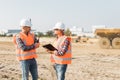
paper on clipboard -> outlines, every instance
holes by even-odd
[[[58,50],[51,44],[45,44],[47,45],[43,45],[43,47],[51,51]]]

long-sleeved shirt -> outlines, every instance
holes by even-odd
[[[57,49],[59,50],[54,52],[56,54],[54,55],[59,55],[60,56],[64,55],[67,50],[68,50],[68,45],[69,47],[70,43],[68,39],[65,39],[64,44],[61,48]]]
[[[26,45],[25,44],[20,37],[16,37],[16,44],[17,42],[19,49],[20,47],[23,51],[27,51],[35,48],[35,43],[39,40],[37,40],[35,36],[34,38],[34,43],[33,44],[28,46]]]

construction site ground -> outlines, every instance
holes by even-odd
[[[90,40],[85,43],[72,43],[72,64],[68,65],[68,70],[67,68],[66,76],[65,80],[120,80],[120,49],[101,49],[98,44],[98,39],[88,39]],[[13,43],[12,42],[12,38],[11,37],[7,38],[8,37],[4,38],[2,38],[4,37],[0,38],[0,80],[21,80],[21,73],[19,61],[18,62],[16,58],[15,47]],[[41,45],[40,48],[37,49],[38,58],[37,59],[38,68],[39,80],[53,80],[53,76],[51,74],[52,72],[50,58],[50,54],[46,52],[47,51],[43,48],[42,47],[43,44],[50,43],[55,39],[53,38],[40,38]],[[30,79],[31,80],[31,76]]]

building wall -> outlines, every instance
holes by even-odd
[[[81,34],[83,32],[83,28],[79,28],[75,26],[69,30],[73,33],[72,34],[80,35],[78,34]]]
[[[18,29],[3,29],[5,30],[0,30],[0,34],[13,35],[14,35],[20,32],[22,30]],[[33,32],[37,30],[32,30]]]

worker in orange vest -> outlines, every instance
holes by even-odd
[[[15,35],[13,40],[16,47],[17,58],[20,62],[22,71],[22,80],[28,80],[29,76],[29,72],[30,72],[32,76],[32,80],[38,80],[38,74],[37,67],[37,63],[35,58],[37,58],[36,49],[37,48],[38,48],[40,44],[38,40],[33,33],[29,32],[31,31],[31,25],[32,27],[31,20],[29,19],[23,19],[22,21],[21,19],[20,25],[22,29],[22,31],[18,34],[16,36]]]
[[[65,78],[65,74],[68,64],[71,64],[72,57],[71,50],[71,38],[64,35],[64,32],[65,26],[62,22],[58,22],[58,24],[57,22],[54,28],[53,27],[54,31],[54,34],[57,36],[56,41],[55,39],[53,46],[54,44],[54,46],[57,50],[52,51],[48,50],[47,50],[50,54],[51,52],[51,61],[53,64],[53,66],[56,72],[57,78],[57,80],[64,80]]]

